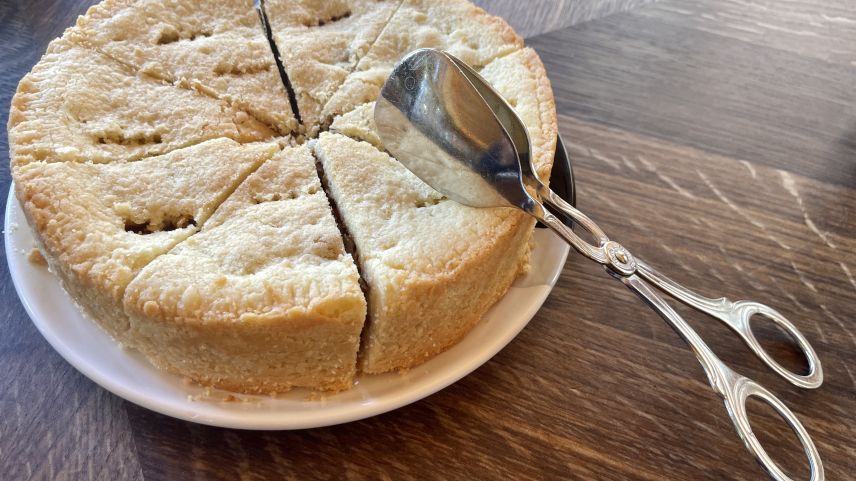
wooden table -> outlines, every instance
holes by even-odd
[[[680,309],[728,364],[774,390],[799,415],[819,447],[830,480],[856,477],[856,177],[856,4],[851,0],[531,0],[481,1],[488,10],[504,15],[542,56],[554,85],[562,131],[575,165],[579,205],[615,237],[678,280],[712,296],[748,297],[774,304],[803,331],[822,356],[827,380],[819,391],[799,391],[771,373],[720,324]],[[212,428],[167,418],[121,400],[95,385],[60,358],[38,333],[21,307],[2,259],[0,367],[0,479],[150,479],[231,479],[766,479],[735,434],[719,399],[707,386],[696,359],[668,326],[594,264],[572,255],[551,297],[525,330],[506,349],[472,375],[428,399],[378,417],[341,426],[296,432],[250,432]],[[87,0],[8,0],[0,4],[0,113],[5,124],[9,100],[20,77],[37,61],[45,46],[86,9]],[[788,429],[767,409],[752,409],[756,428],[774,456],[795,474],[805,475],[804,458]],[[789,366],[802,364],[774,330],[762,330],[765,341]],[[8,186],[7,139],[2,135],[2,184]]]

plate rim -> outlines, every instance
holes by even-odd
[[[560,250],[546,284],[536,286],[541,288],[515,324],[500,337],[495,339],[490,349],[484,350],[429,380],[415,383],[415,388],[389,394],[379,399],[373,398],[371,402],[345,402],[350,409],[337,408],[300,411],[301,416],[281,416],[293,410],[259,410],[267,419],[258,416],[247,418],[248,412],[235,412],[227,409],[214,414],[201,415],[188,407],[183,408],[142,393],[142,387],[134,388],[118,381],[79,355],[72,346],[62,340],[43,318],[42,307],[35,304],[26,288],[24,279],[27,261],[20,251],[16,252],[15,229],[30,229],[15,195],[15,183],[11,182],[7,197],[4,222],[4,245],[8,268],[17,296],[31,320],[41,335],[62,358],[94,383],[125,400],[161,414],[186,421],[217,427],[252,430],[294,430],[324,427],[361,420],[395,410],[428,397],[456,382],[479,368],[501,351],[525,328],[546,300],[559,278],[570,250],[566,243]],[[86,318],[62,286],[58,285],[65,297],[60,302],[69,302],[80,315]],[[117,343],[101,330],[109,342]],[[13,217],[18,221],[16,226],[11,225]],[[493,306],[500,304],[510,291]],[[208,403],[204,400],[187,402]],[[60,281],[52,274],[53,281]],[[544,231],[548,236],[556,234]],[[436,357],[425,364],[431,363]]]

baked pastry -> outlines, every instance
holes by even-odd
[[[219,138],[163,155],[130,162],[99,164],[76,162],[33,162],[15,169],[16,194],[41,250],[68,292],[109,334],[121,342],[134,344],[128,333],[128,320],[122,305],[125,288],[144,266],[192,235],[249,174],[278,150],[276,144],[239,144],[231,139]]]
[[[492,60],[522,48],[524,42],[502,19],[486,15],[484,11],[468,2],[457,0],[405,0],[369,50],[358,63],[355,69],[324,107],[321,118],[323,122],[329,123],[337,115],[345,113],[363,103],[376,100],[383,84],[400,58],[411,51],[421,48],[436,48],[446,50],[474,68],[481,68]]]
[[[359,254],[362,273],[368,285],[369,322],[364,333],[360,368],[365,372],[374,373],[412,366],[441,352],[464,336],[491,305],[505,293],[519,272],[527,267],[527,256],[534,219],[517,211],[505,208],[483,209],[470,208],[448,200],[426,185],[397,161],[378,149],[384,148],[374,128],[372,103],[367,103],[335,120],[330,131],[346,134],[322,133],[314,147],[329,184],[328,193],[336,204]],[[513,107],[527,127],[532,145],[533,166],[545,180],[549,178],[557,135],[554,100],[543,66],[534,50],[524,49],[490,62],[481,73]]]
[[[283,136],[297,130],[298,126],[267,39],[259,25],[259,19],[251,1],[243,0],[107,0],[89,9],[85,16],[80,17],[75,28],[68,32],[69,39],[79,44],[91,47],[134,70],[170,83],[175,83],[225,101],[232,107],[246,112]]]
[[[534,221],[513,209],[474,209],[454,203],[427,186],[384,151],[371,117],[380,86],[399,58],[416,48],[443,47],[480,71],[520,114],[532,137],[535,169],[547,179],[555,150],[556,118],[550,85],[539,59],[503,21],[462,0],[268,0],[261,20],[249,0],[107,0],[92,8],[58,40],[20,84],[10,110],[9,130],[11,161],[16,193],[45,258],[70,294],[112,337],[144,354],[154,365],[204,384],[243,392],[266,393],[301,387],[328,390],[348,389],[358,372],[377,373],[414,367],[462,338],[526,267]],[[278,68],[273,51],[279,51],[283,72]],[[293,113],[289,93],[299,110]]]
[[[329,184],[329,194],[337,206],[360,255],[361,271],[368,286],[369,322],[363,339],[361,369],[370,374],[413,366],[444,350],[465,335],[492,304],[501,297],[526,264],[533,221],[523,214],[507,208],[479,209],[463,206],[445,198],[425,184],[398,162],[370,144],[325,131],[314,145]]]
[[[359,274],[344,245],[317,176],[314,158],[306,146],[286,149],[263,165],[225,202],[200,232],[145,267],[129,286],[124,297],[125,312],[129,314],[133,346],[143,352],[155,365],[202,382],[233,390],[268,393],[285,391],[296,385],[331,390],[347,389],[352,382],[361,332],[366,315],[366,303],[359,286]]]
[[[360,60],[367,52],[403,0],[337,0],[322,2],[314,0],[266,0],[265,5],[268,20],[286,73],[296,96],[302,121],[309,130],[310,135],[317,133],[322,109]]]
[[[63,38],[51,43],[42,59],[21,81],[11,104],[8,127],[11,163],[16,166],[35,161],[71,161],[104,163],[119,160],[127,161],[164,153],[210,139],[227,137],[243,143],[269,139],[275,134],[270,129],[244,112],[221,101],[189,90],[179,89],[148,76],[128,71],[120,64],[95,51],[80,47]]]

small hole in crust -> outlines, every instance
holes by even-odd
[[[383,251],[387,251],[397,247],[398,243],[398,240],[393,239],[389,239],[381,243],[380,248]]]
[[[219,64],[215,67],[214,74],[218,76],[232,75],[236,76],[245,75],[253,75],[265,72],[269,72],[272,68],[272,64],[265,62],[258,62],[243,66],[231,64]]]
[[[141,235],[145,235],[157,232],[167,232],[188,227],[197,225],[195,218],[187,214],[174,217],[168,217],[163,219],[159,225],[154,225],[150,220],[142,223],[137,223],[130,219],[125,219],[124,228],[126,232],[130,232]]]
[[[414,205],[417,208],[424,208],[438,204],[447,199],[444,197],[433,198],[423,199],[415,202]]]
[[[330,260],[334,260],[338,258],[339,254],[334,247],[328,244],[324,239],[320,238],[315,238],[313,241],[314,246],[313,251],[314,254],[323,259]]]
[[[299,193],[295,191],[290,191],[284,194],[277,193],[266,195],[255,195],[251,202],[256,205],[267,202],[275,202],[285,200],[293,200],[299,198]]]
[[[138,133],[127,136],[122,133],[109,133],[94,137],[97,143],[102,145],[113,144],[111,145],[137,146],[161,144],[163,141],[161,134],[159,133],[150,134]]]
[[[174,29],[166,29],[161,32],[157,39],[156,44],[159,45],[163,45],[172,43],[177,42],[180,38],[179,32]]]
[[[198,38],[205,38],[209,37],[213,34],[212,33],[207,31],[204,31],[200,32],[192,33],[189,38],[190,41],[194,41]]]
[[[340,15],[334,16],[324,19],[318,19],[314,21],[308,21],[304,22],[304,26],[309,27],[319,27],[339,21],[348,18],[352,15],[352,11],[347,11]]]
[[[156,45],[165,45],[177,42],[183,38],[192,41],[196,40],[198,38],[204,38],[209,37],[213,34],[208,31],[191,32],[189,35],[184,35],[173,27],[168,27],[161,31],[156,41]]]

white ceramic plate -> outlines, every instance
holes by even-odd
[[[505,297],[492,308],[472,332],[454,347],[404,374],[362,375],[353,389],[340,393],[322,396],[300,388],[276,397],[237,395],[232,400],[226,391],[210,390],[187,384],[179,377],[156,370],[139,353],[124,350],[81,313],[53,275],[45,268],[29,262],[27,256],[34,244],[29,228],[14,194],[14,184],[7,200],[4,231],[6,254],[11,275],[21,301],[38,329],[59,354],[90,379],[122,398],[165,415],[213,426],[249,429],[297,429],[326,426],[362,419],[401,407],[435,393],[478,368],[512,340],[537,312],[557,280],[569,250],[566,244],[551,232],[536,228],[530,274],[517,280]]]

